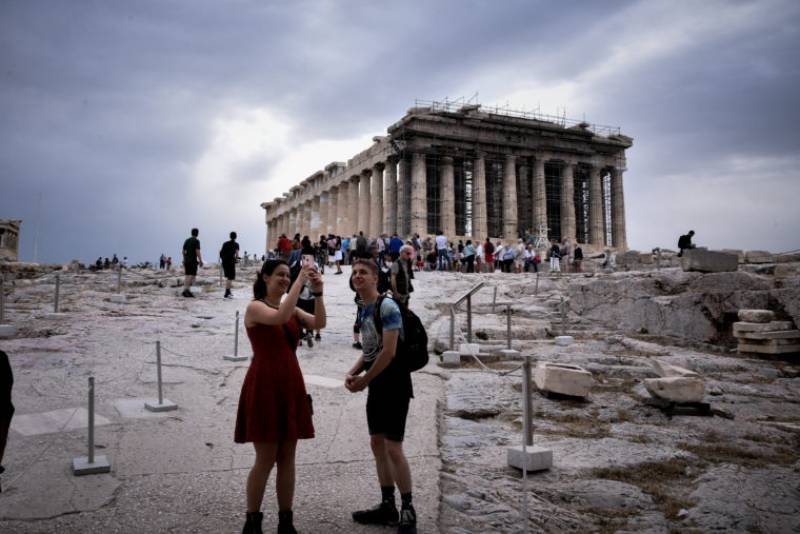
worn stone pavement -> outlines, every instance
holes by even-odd
[[[48,318],[51,296],[43,290],[9,307],[10,319],[24,331],[14,339],[0,340],[0,347],[9,354],[16,379],[13,394],[17,417],[86,406],[87,376],[96,377],[96,414],[109,422],[96,427],[97,454],[105,454],[112,464],[111,474],[76,477],[71,474],[71,459],[86,454],[86,426],[70,430],[80,418],[52,420],[47,433],[23,436],[12,423],[0,497],[0,533],[118,533],[161,532],[231,533],[240,531],[243,521],[246,477],[254,456],[252,446],[233,443],[233,430],[239,392],[248,364],[223,361],[223,355],[233,352],[234,312],[244,310],[250,298],[253,267],[241,273],[234,300],[223,300],[211,267],[205,273],[205,287],[195,287],[197,299],[181,299],[175,287],[158,287],[130,273],[125,278],[143,285],[125,288],[128,304],[110,303],[112,278],[106,287],[89,286],[62,275],[62,318]],[[304,375],[330,379],[308,378],[308,390],[314,396],[316,439],[300,441],[297,454],[296,526],[299,532],[389,532],[383,528],[357,526],[350,520],[350,512],[376,503],[379,492],[369,445],[364,409],[366,393],[350,394],[340,384],[330,388],[331,379],[340,381],[358,354],[352,347],[353,295],[347,284],[349,270],[338,277],[330,270],[324,275],[328,321],[322,340],[312,348],[303,347],[297,352]],[[440,459],[438,450],[437,405],[445,388],[436,373],[423,370],[414,374],[415,395],[409,415],[405,448],[411,464],[420,532],[437,532]],[[162,342],[166,398],[178,404],[179,410],[155,415],[142,410],[143,399],[156,398],[155,340]],[[263,504],[265,532],[273,531],[277,522],[273,471]],[[416,311],[429,323],[438,312],[421,307]],[[239,350],[249,354],[251,349],[241,328]],[[425,295],[425,282],[421,282],[416,295]]]

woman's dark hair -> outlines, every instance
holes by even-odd
[[[266,283],[263,278],[263,275],[271,276],[279,265],[286,265],[288,269],[288,265],[287,262],[281,259],[270,259],[265,261],[254,283],[253,288],[254,300],[262,300],[267,294],[267,290]]]

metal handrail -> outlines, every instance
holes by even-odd
[[[475,293],[485,285],[485,282],[480,282],[474,286],[469,290],[461,297],[450,305],[455,308],[462,302],[469,297]]]
[[[454,331],[455,321],[455,312],[458,305],[466,299],[467,305],[467,342],[472,344],[472,304],[471,299],[472,295],[482,288],[486,284],[483,282],[479,282],[453,303],[450,306],[450,350],[454,350],[455,340],[455,335]]]

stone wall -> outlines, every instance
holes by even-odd
[[[620,273],[604,277],[576,279],[567,287],[570,309],[581,316],[600,322],[610,328],[629,333],[639,333],[680,338],[688,341],[733,344],[732,325],[740,308],[772,309],[782,319],[790,319],[800,326],[800,276],[778,278],[745,272],[736,272],[704,274],[671,269],[658,272],[642,272]]]

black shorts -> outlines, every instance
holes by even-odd
[[[236,274],[235,266],[235,262],[222,262],[224,277],[228,280],[235,280]]]
[[[401,393],[391,393],[380,390],[370,389],[368,395],[366,409],[369,434],[374,435],[380,434],[391,441],[402,442],[404,438],[405,428],[410,400],[408,396]]]
[[[185,276],[186,275],[191,276],[195,276],[197,273],[198,267],[198,263],[184,263]]]

